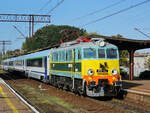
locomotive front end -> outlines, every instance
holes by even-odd
[[[84,57],[82,61],[82,72],[83,78],[86,82],[85,89],[85,91],[87,95],[92,97],[107,96],[116,96],[120,92],[122,85],[120,72],[119,67],[119,56],[118,49],[117,47],[110,44],[105,45],[105,47],[103,43],[103,46],[92,46],[83,48],[83,57]]]

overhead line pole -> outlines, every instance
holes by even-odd
[[[5,53],[5,45],[10,45],[11,41],[7,41],[4,40],[0,41],[0,44],[4,45],[3,46],[3,50],[2,48],[3,52],[3,56]]]

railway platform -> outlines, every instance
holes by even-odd
[[[123,88],[127,93],[127,98],[130,98],[143,103],[144,104],[149,104],[150,106],[150,80],[131,80],[133,81],[127,80],[123,80]]]
[[[34,113],[33,110],[32,110],[13,92],[12,91],[3,80],[3,79],[0,78],[0,113]]]

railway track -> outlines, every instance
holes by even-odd
[[[150,106],[146,105],[143,104],[136,101],[129,100],[128,98],[127,98],[123,100],[122,100],[115,98],[96,98],[82,97],[82,99],[88,101],[87,106],[88,106],[89,104],[90,108],[88,108],[88,110],[83,107],[84,108],[80,108],[79,113],[94,113],[94,109],[95,110],[99,108],[94,106],[100,105],[104,105],[105,107],[106,108],[102,108],[107,110],[107,109],[107,107],[109,107],[108,109],[113,109],[119,112],[120,113],[149,113],[150,111]],[[7,78],[6,82],[11,85],[12,88],[18,93],[28,102],[32,105],[35,106],[36,109],[42,113],[46,113],[43,109],[38,106],[28,99],[25,95],[21,94],[16,87],[14,87],[17,81],[16,77],[15,76],[13,77],[12,75],[12,78],[9,74],[5,74],[6,80]],[[52,100],[48,100],[51,101],[53,102],[51,103],[55,103],[58,106],[64,109],[66,109],[64,110],[68,112],[66,113],[76,113],[76,111],[75,110],[71,110],[57,103]],[[66,93],[68,95],[73,95],[70,97],[74,98],[75,101],[77,99],[75,98],[81,98],[81,96],[79,97],[75,94],[70,92],[69,92],[58,90],[62,93]],[[47,87],[47,85],[42,83],[43,87]],[[43,91],[43,96],[47,96],[46,95]],[[39,84],[41,84],[40,80],[35,82],[39,82]],[[91,106],[93,105],[89,103],[94,103],[95,105]],[[27,80],[26,78],[25,80]]]
[[[11,74],[3,74],[3,76],[6,76],[4,77],[9,79],[6,81],[5,82],[10,85],[11,84],[11,86],[10,87],[17,93],[22,97],[30,104],[34,106],[40,113],[47,113],[38,106],[31,101],[29,100],[31,99],[29,99],[24,95],[17,90],[14,86],[16,82],[16,81],[13,77],[9,76]],[[64,107],[60,105],[53,101],[52,102],[54,103],[58,106],[66,110],[67,111],[69,112],[67,113],[74,113],[76,112],[72,111],[71,110]],[[26,77],[25,79],[27,79]],[[13,82],[13,86],[12,84]],[[10,82],[11,80],[11,83]]]

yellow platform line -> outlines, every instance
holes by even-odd
[[[13,111],[13,113],[19,113],[15,107],[7,97],[7,96],[3,91],[3,89],[0,85],[0,92],[9,106]]]
[[[150,90],[148,89],[141,88],[135,87],[136,88],[131,88],[131,89],[140,91],[149,92],[150,94]]]

